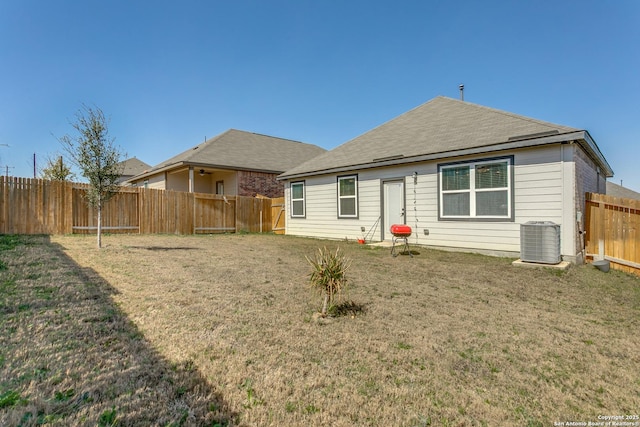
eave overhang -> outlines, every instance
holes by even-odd
[[[384,159],[363,163],[290,174],[285,173],[278,176],[277,180],[289,180],[318,175],[341,173],[374,168],[394,166],[437,160],[448,158],[485,154],[495,152],[555,144],[576,142],[580,144],[592,159],[600,168],[606,177],[613,177],[613,171],[594,141],[587,131],[582,130],[567,133],[544,136],[535,138],[511,140],[494,144],[457,150],[440,152],[414,156],[395,156],[391,159]]]
[[[179,169],[187,167],[192,167],[195,169],[211,169],[233,171],[247,171],[264,173],[279,174],[283,171],[264,170],[251,168],[235,167],[224,165],[219,165],[206,163],[188,162],[177,162],[147,171],[132,177],[126,180],[125,183],[130,183],[166,172],[170,172]]]

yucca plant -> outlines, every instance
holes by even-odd
[[[326,317],[329,304],[333,304],[337,297],[346,289],[348,281],[347,282],[346,271],[352,262],[345,255],[341,254],[338,247],[334,253],[325,247],[319,250],[314,259],[305,256],[309,263],[312,265],[313,269],[310,275],[310,282],[311,286],[319,291],[324,296],[321,315]]]

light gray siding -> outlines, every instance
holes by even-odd
[[[378,241],[382,239],[379,218],[382,212],[381,187],[384,179],[405,178],[405,194],[406,222],[415,230],[409,243],[463,249],[508,252],[517,256],[520,250],[520,224],[530,221],[550,221],[561,225],[562,255],[575,256],[575,230],[570,220],[574,215],[575,179],[572,148],[558,144],[549,146],[498,153],[502,156],[514,156],[513,185],[514,221],[485,222],[481,221],[450,221],[438,219],[438,165],[454,161],[471,161],[494,157],[494,154],[396,166],[358,171],[359,207],[359,219],[337,219],[337,174],[325,175],[305,178],[306,208],[306,218],[287,218],[286,234],[336,239],[356,239],[362,236],[361,227],[365,227],[365,235],[378,223],[369,240]],[[289,188],[287,183],[284,191],[289,210]],[[413,172],[418,172],[414,182]],[[566,231],[563,227],[569,221]],[[428,235],[423,234],[426,228]]]

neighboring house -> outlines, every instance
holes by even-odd
[[[640,200],[640,193],[609,181],[607,181],[606,186],[606,194],[615,197],[625,198],[632,199]]]
[[[128,180],[133,185],[160,189],[230,195],[251,196],[262,195],[268,197],[283,197],[284,185],[276,179],[279,174],[327,151],[315,145],[264,135],[231,129],[181,153]]]
[[[286,234],[338,239],[368,237],[371,241],[391,240],[390,225],[397,223],[409,224],[414,230],[409,243],[516,256],[520,253],[520,225],[530,221],[549,221],[560,225],[561,254],[565,260],[582,262],[583,252],[580,231],[585,203],[585,192],[605,192],[606,178],[613,176],[613,171],[588,132],[444,97],[438,97],[314,159],[284,173],[278,178],[285,182],[285,194],[288,213]]]
[[[121,162],[120,163],[123,172],[118,182],[120,185],[134,176],[142,173],[151,168],[151,166],[144,162],[134,157],[128,159]]]

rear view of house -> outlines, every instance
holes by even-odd
[[[363,228],[371,240],[391,240],[389,229],[392,224],[407,224],[413,228],[412,243],[517,256],[520,251],[520,225],[532,221],[551,222],[560,226],[560,248],[563,259],[580,262],[583,258],[582,223],[586,192],[606,192],[606,178],[614,175],[611,168],[588,131],[554,124],[450,98],[438,97],[342,145],[280,175],[284,182],[288,214],[286,234],[340,239],[361,237]]]

